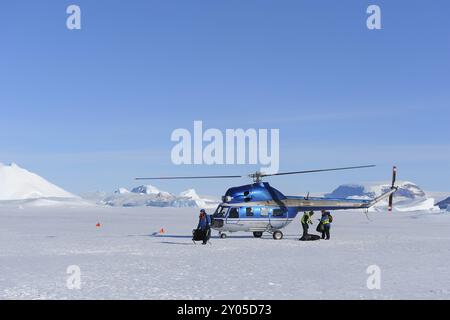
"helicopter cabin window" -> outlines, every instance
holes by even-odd
[[[239,218],[239,209],[237,208],[231,208],[229,214],[229,216],[227,217],[232,218]]]
[[[246,216],[252,216],[254,215],[252,207],[247,207],[246,210]]]
[[[224,217],[228,209],[228,207],[219,206],[216,210],[216,212],[212,215],[215,217]]]
[[[269,212],[269,209],[265,207],[263,207],[262,206],[260,215],[263,216],[268,216]]]
[[[279,208],[277,209],[273,209],[272,214],[273,217],[283,217],[286,212],[286,210],[284,209]]]
[[[251,199],[250,192],[248,191],[246,191],[243,193],[244,197],[244,201],[247,202],[251,201]]]

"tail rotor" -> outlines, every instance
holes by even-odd
[[[393,170],[392,179],[391,190],[397,189],[397,187],[395,185],[397,173],[397,167],[395,166],[394,165]],[[393,199],[394,193],[391,193],[389,197],[388,210],[389,211],[391,212],[393,208]]]

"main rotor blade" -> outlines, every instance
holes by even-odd
[[[240,178],[244,176],[236,175],[222,175],[220,176],[183,176],[163,177],[139,177],[134,179],[137,180],[163,180],[190,179],[211,179],[230,178]]]
[[[217,175],[215,176],[181,176],[149,177],[139,177],[134,180],[172,180],[193,179],[210,179],[233,178],[241,178],[246,176],[238,175]],[[332,171],[354,169],[364,168],[375,167],[375,165],[367,165],[363,166],[345,167],[337,168],[321,169],[290,172],[285,172],[273,174],[258,173],[258,176],[262,177],[271,176],[298,174],[310,173]]]
[[[297,174],[312,173],[329,171],[333,171],[344,170],[354,169],[365,168],[374,167],[377,165],[366,165],[362,166],[344,167],[337,168],[321,169],[312,170],[298,171],[290,172],[286,172],[271,174],[262,174],[260,175],[264,177],[267,176],[273,176],[286,175]]]

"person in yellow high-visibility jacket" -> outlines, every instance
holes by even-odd
[[[308,240],[309,238],[308,231],[310,223],[311,224],[313,224],[311,218],[314,213],[313,211],[308,211],[310,212],[304,212],[303,217],[302,215],[301,222],[303,231],[303,235],[302,236],[299,240]]]
[[[331,223],[333,218],[330,213],[330,212],[323,210],[322,209],[322,214],[321,216],[320,223],[322,226],[321,230],[322,234],[322,239],[329,240],[330,238],[330,231]]]

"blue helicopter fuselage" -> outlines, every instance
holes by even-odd
[[[222,198],[222,202],[217,208],[213,216],[212,227],[217,230],[223,232],[249,231],[258,232],[268,231],[270,229],[281,229],[292,221],[296,216],[298,212],[294,207],[289,208],[281,203],[277,205],[270,204],[268,203],[280,200],[286,200],[285,196],[267,183],[256,183],[254,184],[229,188]]]

